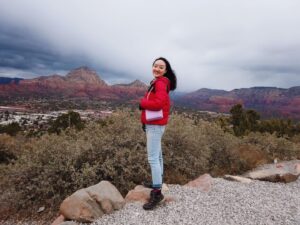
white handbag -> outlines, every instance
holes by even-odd
[[[147,121],[151,121],[158,120],[163,118],[163,113],[162,109],[158,111],[145,110],[146,119]]]
[[[145,110],[145,114],[146,118],[147,121],[151,121],[158,120],[163,118],[163,110],[161,109],[162,110],[155,111],[149,110]],[[147,101],[148,99],[150,94],[153,88],[154,87],[152,87],[149,92],[147,96]]]

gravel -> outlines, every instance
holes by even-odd
[[[300,225],[300,178],[296,181],[288,184],[264,182],[265,181],[254,181],[249,184],[244,184],[225,180],[221,178],[213,178],[212,190],[208,192],[202,192],[195,188],[185,187],[178,185],[169,185],[169,195],[176,197],[176,201],[162,204],[153,211],[144,211],[141,203],[132,203],[126,204],[124,208],[109,215],[104,216],[91,225],[113,224],[118,225],[140,225],[145,224],[149,225],[172,224],[188,224],[219,225]]]

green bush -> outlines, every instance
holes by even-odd
[[[84,128],[84,124],[83,121],[82,121],[79,113],[72,111],[68,111],[70,112],[61,115],[57,117],[55,121],[51,122],[51,126],[48,131],[50,132],[48,133],[55,133],[59,134],[62,131],[68,128],[74,128],[77,130],[81,130]]]
[[[244,110],[241,104],[237,104],[232,107],[230,111],[231,115],[229,121],[232,126],[235,136],[242,136],[247,135],[251,132],[255,132],[268,133],[272,134],[275,133],[279,137],[292,137],[300,134],[300,124],[295,122],[289,119],[276,119],[260,120],[260,116],[257,111],[251,110]],[[218,120],[218,122],[224,130],[229,131],[228,126],[228,121],[224,118]]]
[[[0,133],[4,133],[8,134],[12,136],[15,136],[20,130],[21,132],[21,128],[20,125],[16,122],[12,122],[12,123],[5,125],[0,125]]]

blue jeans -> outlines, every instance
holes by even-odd
[[[152,179],[152,184],[154,188],[160,188],[162,187],[163,167],[163,159],[162,154],[161,141],[163,134],[165,130],[165,126],[157,125],[146,125],[147,148],[148,161],[150,165],[151,169]]]

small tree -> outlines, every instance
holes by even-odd
[[[69,111],[67,114],[63,114],[57,117],[55,121],[53,122],[52,122],[51,126],[48,130],[48,132],[52,133],[56,133],[58,134],[63,130],[64,130],[69,127],[73,127],[78,130],[80,130],[84,128],[84,125],[79,113],[73,111]]]
[[[12,136],[15,136],[21,129],[20,125],[16,122],[13,122],[7,125],[1,126],[0,127],[0,133],[6,133]]]
[[[251,131],[253,132],[258,130],[258,120],[260,119],[260,115],[255,111],[251,109],[246,111],[243,108],[241,104],[236,104],[238,105],[233,106],[230,111],[231,115],[231,124],[232,122],[234,132],[236,136],[240,136],[245,135],[247,131]]]
[[[260,115],[255,111],[251,109],[249,111],[248,109],[245,113],[246,116],[245,117],[247,121],[247,129],[249,129],[251,131],[256,131],[258,128],[258,122],[260,118]]]
[[[234,132],[236,136],[240,136],[244,134],[246,130],[246,122],[245,118],[244,111],[241,104],[236,104],[238,105],[233,106],[230,111],[231,115],[231,124],[232,122]]]
[[[262,121],[259,127],[259,131],[262,132],[277,133],[275,134],[279,137],[289,136],[289,137],[293,136],[297,134],[297,125],[293,126],[292,122],[290,119],[286,120],[278,119],[270,119],[272,120],[268,120]]]

